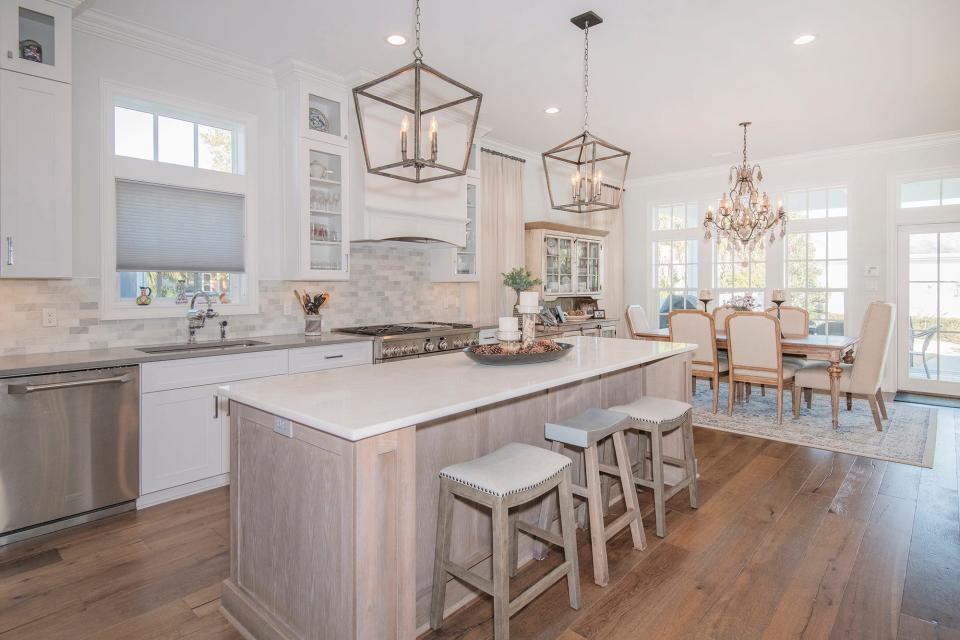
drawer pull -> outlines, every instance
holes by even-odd
[[[213,418],[215,419],[219,419],[219,397],[216,395],[214,395],[214,413]]]
[[[338,354],[334,355],[329,355],[325,356],[325,359],[335,359],[342,358],[345,356],[342,354]]]

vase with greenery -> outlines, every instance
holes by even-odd
[[[522,267],[517,267],[510,271],[502,274],[504,278],[503,285],[514,290],[516,294],[516,301],[514,310],[519,303],[520,293],[531,289],[543,283],[539,278],[533,278],[533,274]]]

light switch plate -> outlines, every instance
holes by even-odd
[[[291,421],[276,416],[275,421],[274,430],[275,432],[288,438],[292,438],[293,434],[292,425]]]
[[[57,310],[55,307],[47,307],[42,309],[42,327],[55,327],[58,325]]]

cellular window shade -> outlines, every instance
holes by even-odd
[[[167,271],[244,273],[244,199],[242,195],[214,192],[124,180],[116,180],[117,271]]]

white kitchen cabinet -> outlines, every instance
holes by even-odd
[[[8,70],[0,70],[0,278],[66,278],[72,276],[71,85]]]
[[[70,7],[45,0],[4,0],[0,6],[0,68],[12,71],[66,83],[71,82],[72,48],[72,11]]]
[[[223,424],[216,390],[219,385],[207,385],[142,394],[141,402],[141,494],[147,494],[211,477],[223,473]]]
[[[327,81],[317,77],[319,70],[309,68],[301,63],[288,61],[289,68],[280,71],[280,82],[282,94],[283,114],[286,123],[294,125],[288,129],[295,137],[347,147],[349,90],[344,86]]]
[[[431,255],[431,281],[436,282],[479,282],[481,228],[482,222],[480,212],[480,182],[478,178],[467,177],[466,182],[466,190],[465,207],[467,216],[466,229],[466,241],[463,247],[443,244],[437,244],[433,249]]]
[[[295,349],[289,351],[289,374],[295,374],[304,373],[373,363],[372,341],[364,341],[362,342],[352,342]]]
[[[543,282],[538,288],[545,300],[553,300],[559,297],[572,296],[588,296],[598,300],[602,295],[604,264],[604,237],[609,233],[603,230],[578,227],[547,222],[532,222],[525,225],[526,234],[525,241],[526,269]]]

